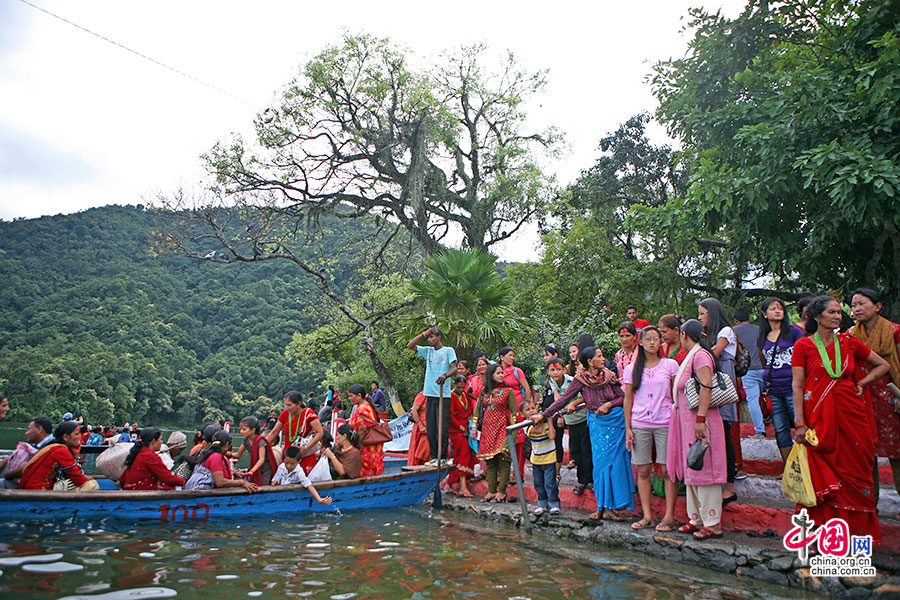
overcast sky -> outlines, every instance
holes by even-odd
[[[533,126],[554,125],[565,134],[570,151],[549,167],[565,185],[597,159],[597,141],[633,114],[656,107],[646,78],[655,61],[683,55],[689,38],[683,31],[689,7],[701,5],[735,17],[745,0],[680,0],[565,2],[458,1],[451,3],[398,2],[214,1],[28,0],[32,3],[228,93],[222,93],[108,43],[17,0],[0,1],[0,219],[69,213],[100,205],[141,203],[156,193],[194,186],[204,177],[199,155],[231,131],[251,135],[253,115],[267,107],[303,64],[327,45],[339,43],[344,31],[388,36],[423,60],[460,45],[483,42],[495,51],[512,50],[528,70],[549,69],[548,90],[527,107]],[[533,236],[526,235],[507,246],[502,255],[521,245],[533,246]],[[662,130],[653,133],[657,141],[665,140]]]

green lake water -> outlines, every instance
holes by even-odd
[[[655,560],[638,553],[603,551],[554,537],[548,530],[539,528],[532,537],[513,528],[449,510],[436,511],[425,505],[408,509],[308,515],[274,521],[258,515],[201,524],[135,524],[113,519],[57,521],[51,513],[41,522],[22,522],[5,513],[0,520],[0,558],[61,552],[62,561],[83,567],[71,573],[33,573],[16,566],[0,566],[0,598],[20,600],[91,596],[149,587],[170,588],[182,599],[301,598],[340,600],[477,598],[488,600],[589,599],[713,599],[802,598],[809,596],[710,571]],[[4,437],[0,447],[12,447]]]

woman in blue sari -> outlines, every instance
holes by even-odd
[[[624,394],[613,373],[607,368],[601,351],[595,347],[588,347],[581,351],[580,360],[584,369],[578,372],[569,387],[556,401],[540,414],[533,416],[535,423],[552,416],[565,406],[571,413],[582,403],[586,404],[588,411],[588,426],[592,450],[594,489],[598,510],[591,515],[592,519],[624,520],[614,510],[633,510],[635,489],[631,464],[631,457],[625,443]]]

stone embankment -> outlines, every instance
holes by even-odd
[[[856,578],[816,577],[797,558],[797,554],[784,549],[782,538],[790,528],[794,505],[783,496],[779,475],[783,467],[772,435],[767,439],[742,439],[744,465],[749,477],[735,482],[738,499],[723,510],[724,538],[699,542],[690,535],[675,532],[659,533],[652,527],[634,531],[630,524],[641,517],[639,501],[635,495],[637,511],[622,511],[625,521],[592,521],[588,517],[596,508],[595,498],[589,490],[580,495],[574,495],[575,469],[562,469],[560,488],[562,513],[558,516],[529,517],[541,535],[553,535],[592,545],[640,552],[659,559],[697,566],[788,587],[836,597],[885,599],[900,598],[900,498],[894,488],[889,466],[882,465],[879,507],[883,544],[875,547],[871,564],[878,570],[875,577]],[[523,526],[519,503],[489,504],[478,501],[488,490],[482,481],[469,486],[475,498],[464,498],[448,492],[443,495],[445,508],[467,512],[482,518]],[[530,465],[526,468],[525,495],[531,511],[536,507],[536,493],[531,485]],[[654,496],[651,502],[656,524],[664,511],[664,499]],[[680,524],[687,521],[683,495],[676,503],[676,519]],[[508,496],[517,497],[516,485],[510,482]]]

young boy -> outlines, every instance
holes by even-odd
[[[306,476],[302,468],[298,468],[300,457],[300,448],[295,446],[290,446],[284,452],[283,463],[279,466],[271,483],[273,485],[287,485],[299,483],[305,487],[319,504],[329,505],[333,502],[331,496],[320,497],[316,489],[310,482]]]
[[[556,455],[555,440],[556,432],[551,419],[527,428],[527,433],[532,445],[531,461],[534,486],[538,496],[538,508],[533,512],[537,516],[542,515],[548,508],[551,515],[560,514],[560,504],[556,474]],[[523,400],[519,405],[519,410],[525,419],[531,419],[537,412],[536,405],[532,401]]]

